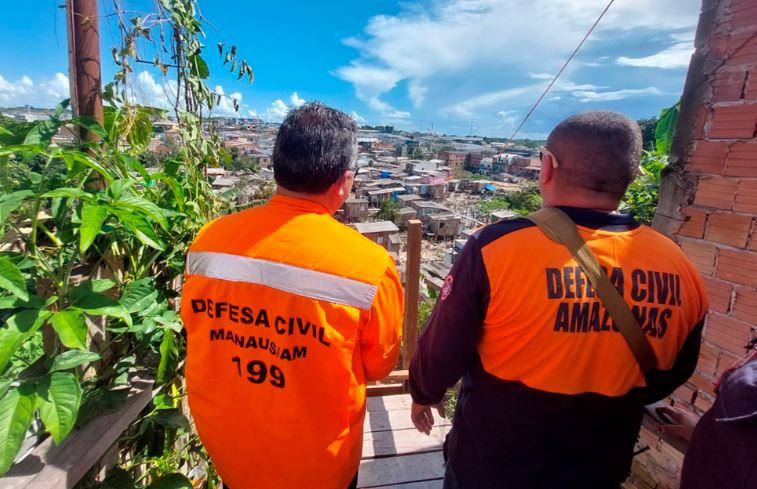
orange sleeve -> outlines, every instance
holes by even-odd
[[[360,345],[365,371],[366,380],[378,380],[387,376],[396,365],[400,351],[404,300],[402,285],[394,263],[389,259],[390,263],[388,265],[373,302],[370,313],[370,317],[361,334]]]

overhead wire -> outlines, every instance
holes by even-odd
[[[610,8],[615,0],[610,0],[605,8],[569,57],[555,76],[521,122],[514,132],[507,141],[508,143],[512,141],[536,109],[570,63],[574,58],[585,42],[589,37]]]

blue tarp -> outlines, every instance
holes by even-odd
[[[486,184],[484,188],[485,190],[493,192],[496,191],[496,187],[495,186],[491,184]]]

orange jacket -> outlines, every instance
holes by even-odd
[[[382,379],[395,366],[399,351],[404,293],[393,261],[383,248],[333,219],[319,203],[276,195],[268,205],[227,216],[206,225],[189,250],[181,313],[188,336],[186,373],[190,408],[202,441],[223,480],[233,489],[346,488],[356,473],[361,456],[366,380]]]

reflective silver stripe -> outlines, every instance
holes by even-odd
[[[277,262],[243,256],[214,252],[189,252],[187,259],[187,275],[196,275],[223,280],[263,285],[302,296],[350,306],[369,311],[378,288],[377,286],[351,279],[323,272]]]

